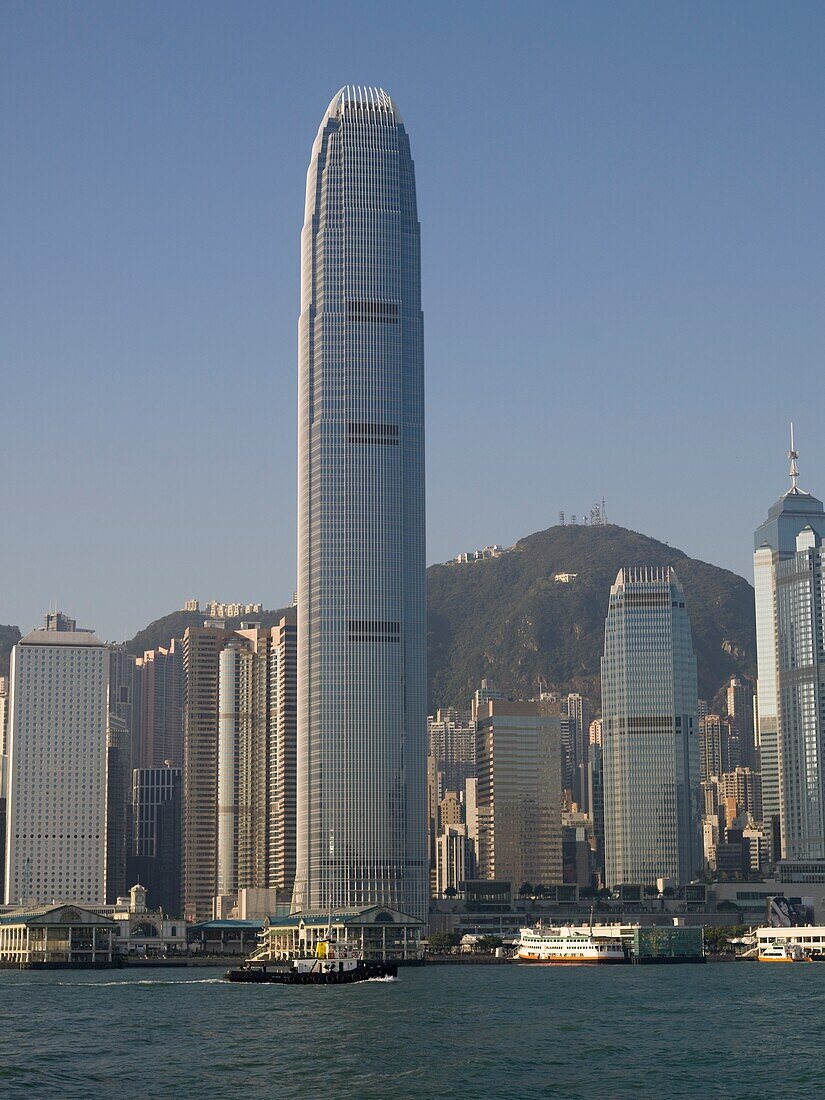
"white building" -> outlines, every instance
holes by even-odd
[[[105,899],[107,716],[108,664],[106,648],[90,631],[39,629],[31,632],[13,648],[11,666],[6,872],[6,901],[11,904],[47,902],[54,898],[71,898],[79,904],[101,904]]]

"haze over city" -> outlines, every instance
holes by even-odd
[[[30,629],[53,599],[108,638],[123,638],[191,596],[284,605],[295,587],[296,373],[300,225],[309,136],[336,87],[355,79],[390,88],[412,133],[421,226],[427,386],[428,562],[493,542],[505,545],[607,498],[608,518],[750,577],[751,532],[786,483],[787,422],[796,420],[802,487],[821,490],[825,446],[816,419],[822,396],[824,228],[817,219],[825,177],[821,132],[823,11],[815,5],[694,5],[420,4],[402,11],[375,4],[328,5],[120,4],[8,4],[0,12],[0,134],[4,155],[2,285],[4,528],[0,620]]]

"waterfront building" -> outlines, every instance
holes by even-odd
[[[561,714],[543,714],[541,704],[490,699],[477,711],[476,753],[478,784],[479,873],[481,878],[512,881],[516,885],[526,882],[548,884],[562,882],[561,817],[562,793],[561,755]]]
[[[423,918],[427,910],[425,590],[423,319],[421,312],[419,238],[414,171],[407,132],[395,105],[384,90],[347,86],[336,93],[319,126],[308,171],[302,247],[302,280],[299,343],[298,662],[297,864],[293,908],[312,913],[332,902],[335,907],[385,906]]]
[[[189,921],[207,920],[212,914],[212,899],[216,891],[217,843],[217,790],[219,655],[228,635],[222,628],[190,627],[185,632],[182,645],[184,675],[183,740],[183,877],[184,915]]]
[[[116,963],[118,926],[114,920],[78,903],[58,904],[54,902],[34,907],[29,906],[0,914],[0,964],[25,967],[45,964],[111,966]]]
[[[776,570],[781,562],[794,558],[798,551],[797,537],[805,527],[821,540],[825,534],[825,513],[822,502],[798,486],[798,454],[795,448],[792,429],[789,456],[791,487],[769,510],[767,518],[757,529],[754,536],[754,587],[755,591],[758,681],[757,686],[758,735],[763,801],[763,816],[771,847],[772,860],[776,860],[785,850],[780,828],[782,793],[779,715],[780,709],[779,682],[779,632],[787,626],[777,620]],[[802,836],[802,818],[807,812],[786,802],[786,813],[795,816],[793,845],[797,846]],[[799,585],[786,575],[786,609],[791,590]],[[791,787],[799,790],[797,779],[793,779],[786,796],[791,793]],[[786,649],[786,669],[791,670]],[[792,705],[790,695],[786,705]]]
[[[105,645],[91,632],[65,629],[54,614],[51,623],[60,629],[36,629],[25,636],[12,650],[9,740],[8,819],[6,854],[6,900],[10,905],[45,901],[57,897],[71,897],[79,903],[102,904],[106,890],[106,807],[108,656]]]
[[[602,663],[602,698],[606,884],[611,888],[623,883],[651,885],[661,876],[682,883],[691,880],[701,861],[701,839],[699,829],[699,760],[696,661],[683,588],[671,568],[646,566],[620,570],[611,589]]]
[[[173,639],[168,646],[145,651],[143,657],[136,660],[136,668],[140,706],[140,726],[139,753],[134,765],[143,769],[164,767],[167,763],[173,767],[181,767],[183,752],[183,716],[184,672],[181,640]]]
[[[348,908],[334,911],[331,915],[324,908],[317,913],[292,915],[288,917],[273,918],[262,930],[261,938],[273,958],[298,955],[315,955],[319,941],[330,936],[334,943],[356,948],[365,961],[394,960],[419,960],[422,956],[421,938],[426,929],[423,921],[409,914],[379,906],[370,906],[362,909]]]
[[[167,766],[158,768],[134,769],[132,776],[133,844],[132,853],[127,861],[127,877],[143,885],[152,907],[174,917],[179,917],[183,913],[181,887],[182,859],[182,789],[183,775],[182,768]]]

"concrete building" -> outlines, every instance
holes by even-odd
[[[209,920],[212,912],[212,899],[216,892],[217,856],[217,795],[219,655],[228,635],[222,628],[190,627],[185,632],[182,647],[184,675],[183,814],[183,877],[184,915],[188,921]]]
[[[91,632],[62,629],[37,629],[26,635],[12,650],[9,745],[8,818],[6,857],[6,900],[13,904],[47,901],[56,897],[71,897],[79,903],[101,904],[105,899],[106,885],[108,658],[106,648]],[[52,625],[61,625],[54,615]]]
[[[481,878],[547,884],[562,882],[561,821],[562,788],[561,763],[561,714],[545,714],[537,703],[490,700],[477,709],[476,758],[478,773],[478,791],[479,873]]]
[[[705,783],[718,776],[725,770],[723,763],[723,723],[720,715],[714,714],[706,714],[699,719],[699,757],[701,782]]]
[[[251,810],[253,757],[252,733],[254,698],[254,661],[253,640],[230,634],[220,654],[218,723],[217,812],[217,862],[216,893],[223,895],[237,895],[238,885],[239,837],[248,842]],[[244,851],[245,862],[249,861],[249,853]]]
[[[147,651],[136,662],[141,723],[138,756],[133,765],[143,769],[164,767],[167,763],[173,767],[181,767],[183,756],[183,719],[184,675],[182,642],[174,638],[168,646]]]
[[[701,862],[696,661],[683,589],[671,567],[645,566],[620,570],[611,589],[602,664],[602,698],[606,884],[611,888],[621,884],[652,885],[660,876],[681,883],[691,880]]]
[[[462,823],[447,824],[437,839],[436,884],[436,896],[444,896],[449,889],[457,894],[461,892],[463,882],[470,876],[470,860],[466,825]]]
[[[754,716],[754,690],[750,682],[732,676],[726,690],[726,706],[731,738],[738,744],[741,765],[755,771],[759,771],[759,757],[755,739]]]
[[[423,336],[420,285],[420,239],[413,164],[407,133],[396,106],[384,90],[346,86],[335,95],[320,124],[308,169],[302,249],[302,283],[299,337],[298,668],[297,864],[293,905],[296,911],[314,912],[332,900],[335,907],[386,906],[424,919],[427,907],[425,574]]]
[[[737,767],[733,771],[724,773],[718,777],[718,796],[720,804],[725,806],[726,822],[729,826],[733,824],[733,819],[745,815],[757,822],[762,822],[762,783],[760,774],[744,767]]]
[[[774,861],[787,851],[808,843],[805,837],[809,827],[807,806],[792,801],[794,788],[799,791],[796,763],[792,766],[786,793],[782,795],[780,732],[779,640],[781,631],[789,640],[787,629],[794,589],[799,590],[795,566],[784,576],[786,623],[780,627],[777,614],[777,569],[780,563],[794,558],[799,551],[796,538],[806,528],[820,540],[825,536],[825,513],[822,502],[798,487],[798,454],[795,448],[792,429],[789,455],[791,487],[770,509],[767,517],[754,534],[754,585],[755,589],[758,679],[757,688],[758,733],[763,792],[763,814]],[[781,837],[780,822],[783,796],[786,804],[785,814],[792,817],[793,835],[787,849]],[[789,730],[788,746],[795,761],[799,759],[793,746],[797,741],[798,730]],[[791,658],[786,648],[784,662],[786,672],[791,673]],[[785,703],[792,713],[796,705],[790,692]],[[803,546],[802,551],[811,557],[810,548]],[[814,831],[821,836],[819,824],[814,824]],[[820,749],[817,745],[814,756],[819,757]]]

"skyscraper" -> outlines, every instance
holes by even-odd
[[[547,884],[562,882],[562,714],[545,713],[542,703],[490,700],[478,708],[476,738],[479,874],[481,878],[510,880],[516,889],[525,882]]]
[[[757,660],[757,696],[759,755],[761,765],[763,818],[773,860],[778,859],[783,849],[780,825],[781,799],[779,720],[778,640],[776,569],[780,562],[793,558],[797,551],[797,536],[806,526],[821,540],[825,535],[825,514],[822,501],[798,488],[798,458],[792,430],[789,455],[791,487],[769,510],[767,518],[754,534],[754,580],[756,611]]]
[[[105,901],[107,800],[107,730],[108,658],[106,647],[89,631],[74,629],[74,623],[57,613],[50,617],[50,629],[33,630],[13,648],[11,666],[11,697],[9,735],[8,835],[6,854],[6,898],[9,903],[32,900],[43,902],[59,897],[99,905]]]
[[[610,593],[602,668],[603,757],[606,883],[610,888],[623,883],[652,885],[658,877],[672,877],[678,882],[688,882],[700,864],[699,801],[699,746],[697,712],[697,671],[684,592],[674,572],[668,567],[640,567],[620,570]]]
[[[777,643],[777,670],[779,730],[780,828],[782,857],[788,859],[825,859],[825,595],[823,588],[825,553],[821,537],[808,525],[797,534],[795,555],[778,562],[774,569],[776,601]]]
[[[314,910],[327,905],[363,907],[379,903],[423,918],[427,908],[424,527],[423,317],[421,312],[419,238],[414,171],[406,129],[394,103],[382,89],[347,86],[335,95],[320,124],[308,169],[302,248],[302,282],[299,333],[298,665],[297,862],[293,908]]]

